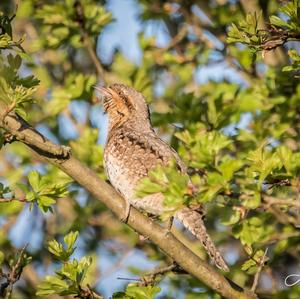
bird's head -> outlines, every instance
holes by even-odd
[[[113,128],[118,127],[126,122],[136,123],[137,126],[138,123],[147,122],[149,123],[149,109],[144,97],[141,93],[137,91],[133,88],[122,84],[114,84],[107,87],[95,87],[99,91],[102,98],[103,107],[109,118],[109,129]]]

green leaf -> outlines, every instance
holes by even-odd
[[[241,268],[243,271],[247,271],[254,266],[256,266],[256,262],[254,260],[250,259],[251,260],[248,260],[243,264]]]
[[[0,100],[2,101],[7,105],[9,105],[11,102],[11,98],[9,96],[11,92],[10,87],[7,83],[5,79],[2,77],[0,77]]]
[[[221,219],[221,223],[226,226],[236,224],[240,219],[240,212],[229,207],[224,207],[222,208]]]
[[[7,34],[4,34],[0,35],[0,49],[5,49],[10,48],[11,44],[12,46],[12,41],[11,37]]]
[[[235,172],[239,170],[243,165],[243,162],[239,160],[228,157],[230,156],[226,156],[222,159],[222,163],[216,167],[222,174],[223,177],[225,181],[227,181],[231,180]]]
[[[264,180],[265,180],[267,176],[273,173],[276,169],[280,169],[282,166],[282,164],[277,154],[276,153],[272,153],[266,150],[265,147],[265,143],[262,143],[256,150],[252,151],[248,154],[248,160],[251,162],[250,167],[248,170],[249,173],[253,172],[253,176],[258,175],[260,183]]]
[[[48,207],[49,207],[57,202],[56,201],[54,198],[47,196],[39,196],[37,200],[38,202],[39,207],[43,209],[45,213],[46,212],[48,211]]]
[[[39,183],[41,178],[39,173],[37,173],[39,172],[35,170],[28,172],[28,179],[30,184],[34,191],[35,192],[39,192],[40,187]]]
[[[258,267],[261,263],[264,256],[264,251],[260,250],[257,250],[254,255],[242,265],[242,270],[247,272],[247,273],[252,275],[256,273],[258,269]]]
[[[20,56],[18,55],[14,56],[11,54],[10,53],[7,57],[8,62],[11,68],[17,70],[19,69],[22,63],[22,60]]]
[[[75,259],[71,260],[70,261],[70,257],[76,248],[73,247],[78,235],[78,231],[74,232],[71,232],[64,237],[65,247],[60,243],[55,240],[49,241],[48,246],[48,250],[57,258],[63,263],[60,269],[56,270],[55,274],[51,276],[47,276],[45,280],[38,286],[38,290],[37,294],[41,296],[49,294],[70,295],[74,295],[78,297],[82,295],[83,286],[81,285],[87,276],[87,272],[89,268],[92,263],[92,257],[84,257],[79,261]]]
[[[121,292],[114,294],[113,298],[115,299],[117,298],[136,299],[154,299],[156,294],[157,295],[160,291],[161,290],[159,287],[155,286],[148,286],[132,285],[128,285],[128,286],[125,293]]]
[[[37,291],[36,295],[41,297],[56,293],[59,294],[65,294],[65,291],[68,290],[68,286],[69,287],[67,282],[55,276],[46,276],[45,280],[40,284],[37,287]]]
[[[72,231],[64,237],[64,242],[65,242],[67,246],[67,250],[68,252],[71,251],[77,239],[79,234],[78,231],[72,232]]]
[[[63,253],[64,253],[63,245],[59,243],[55,240],[52,240],[48,242],[48,250],[57,257],[60,258],[61,258]],[[63,258],[65,258],[64,256]]]
[[[294,49],[292,49],[288,51],[288,54],[291,59],[292,61],[293,59],[292,65],[289,65],[282,68],[282,71],[286,72],[291,71],[299,71],[300,69],[300,56],[296,50]]]
[[[99,133],[98,129],[94,128],[85,128],[82,133],[80,137],[75,141],[71,141],[70,144],[72,148],[72,151],[77,158],[81,161],[85,163],[93,169],[99,173],[103,168],[103,148],[98,143],[98,139]]]
[[[154,169],[149,172],[148,176],[140,180],[138,185],[135,190],[137,198],[141,198],[150,194],[159,193],[163,195],[164,200],[165,212],[162,216],[165,217],[170,217],[169,213],[173,213],[184,206],[186,199],[189,195],[188,185],[189,181],[188,175],[179,172],[177,166],[177,161],[171,160],[168,166],[159,165]],[[156,207],[153,207],[154,211],[156,210]]]
[[[240,224],[235,225],[233,228],[233,233],[234,237],[239,238],[241,241],[243,245],[247,245],[250,246],[261,240],[268,232],[261,218],[254,216],[250,218],[245,220]]]
[[[26,192],[26,200],[29,202],[33,201],[37,199],[37,194],[35,192],[29,191],[30,192]]]
[[[277,16],[274,15],[270,17],[270,20],[271,24],[279,27],[286,27],[288,26],[287,22],[286,22],[282,19]]]

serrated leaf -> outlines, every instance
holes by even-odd
[[[287,22],[286,22],[282,19],[277,16],[274,15],[270,17],[270,20],[271,24],[279,27],[286,27],[288,26]]]
[[[64,250],[63,251],[63,247],[62,244],[61,244],[55,240],[52,240],[48,242],[48,250],[53,254],[58,257],[61,257],[62,254]]]
[[[221,219],[221,223],[226,226],[236,224],[240,219],[240,212],[229,207],[224,207],[222,210]]]
[[[254,260],[250,259],[248,260],[242,265],[241,269],[244,271],[246,271],[250,269],[251,267],[256,266],[256,262]]]
[[[67,248],[68,253],[73,247],[77,239],[79,234],[78,231],[72,232],[72,231],[64,237],[64,242],[66,243],[67,247]]]
[[[45,296],[56,293],[61,294],[68,289],[68,285],[67,282],[55,276],[46,276],[45,281],[38,285],[37,290],[38,288],[36,295],[39,296]]]
[[[49,207],[50,206],[56,202],[56,200],[51,197],[47,196],[39,196],[38,200],[38,204],[41,206],[45,207]]]
[[[157,295],[160,291],[161,289],[157,286],[145,286],[133,285],[129,285],[126,289],[126,296],[129,296],[129,298],[142,299],[154,299],[156,294]]]
[[[40,180],[40,175],[37,170],[33,170],[28,173],[28,179],[30,184],[34,191],[34,192],[38,192],[40,188],[39,184]]]

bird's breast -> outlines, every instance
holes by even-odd
[[[137,185],[139,180],[147,175],[148,173],[146,165],[147,163],[147,158],[141,153],[139,149],[135,148],[132,144],[123,144],[117,143],[115,144],[110,144],[105,150],[105,154],[104,159],[106,172],[111,183],[114,187],[119,192],[128,200],[134,198],[135,194],[135,189]]]
[[[173,157],[174,153],[169,146],[164,143],[159,139],[152,135],[148,135],[133,131],[134,130],[121,130],[121,129],[110,136],[110,137],[105,148],[104,157],[105,166],[107,174],[111,183],[126,199],[130,200],[135,199],[135,190],[140,180],[148,175],[149,171],[153,170],[160,164],[166,165],[171,157]]]

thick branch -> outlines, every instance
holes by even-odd
[[[93,195],[97,199],[103,203],[120,219],[124,216],[125,206],[125,202],[115,190],[92,171],[80,162],[70,155],[57,155],[54,153],[63,153],[64,149],[58,150],[59,146],[55,145],[27,124],[23,119],[16,115],[10,114],[1,122],[3,128],[11,133],[16,133],[16,137],[26,144],[40,156],[49,162],[57,166]],[[132,208],[127,224],[140,234],[146,236],[170,257],[184,270],[224,297],[232,299],[251,299],[258,298],[253,292],[243,289],[227,279],[208,264],[201,259],[175,237],[172,233],[168,233],[158,224],[144,215],[134,208]],[[0,116],[2,112],[5,108],[0,102]],[[50,149],[48,152],[47,147]]]

